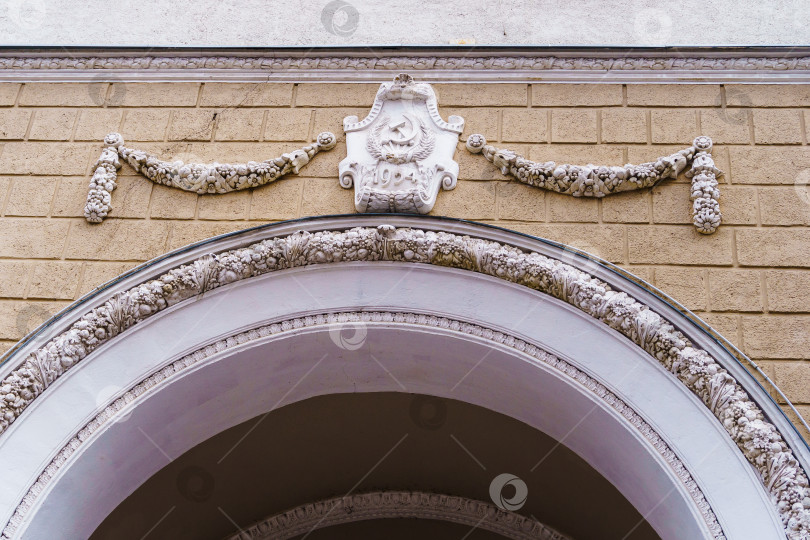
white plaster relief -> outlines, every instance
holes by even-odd
[[[616,193],[651,187],[668,178],[675,178],[691,163],[691,169],[685,174],[692,179],[691,197],[693,201],[693,224],[701,234],[713,234],[722,221],[718,200],[719,192],[716,176],[723,174],[715,166],[711,156],[712,142],[710,138],[703,136],[696,138],[692,146],[669,156],[661,157],[655,161],[638,165],[610,166],[556,164],[552,161],[542,163],[531,161],[509,150],[497,148],[488,144],[481,134],[472,134],[465,145],[471,153],[480,153],[503,173],[531,186],[577,197],[602,197]]]
[[[297,174],[319,151],[332,149],[337,141],[332,133],[324,132],[319,134],[315,143],[273,159],[242,164],[203,164],[163,161],[146,152],[125,147],[123,139],[119,133],[110,133],[105,137],[102,155],[96,163],[94,173],[90,183],[84,214],[87,222],[100,223],[111,212],[111,193],[116,187],[117,171],[121,166],[119,157],[148,179],[156,183],[200,194],[224,193],[257,187],[272,182],[289,173]]]
[[[543,80],[582,82],[584,76],[588,81],[661,82],[661,74],[684,75],[686,81],[789,82],[806,81],[810,72],[810,58],[802,49],[791,52],[749,50],[745,57],[736,52],[680,50],[645,53],[639,50],[623,53],[597,49],[574,53],[565,49],[541,54],[521,51],[492,54],[460,54],[456,52],[416,51],[409,55],[393,54],[389,51],[377,51],[375,55],[329,53],[312,50],[300,55],[278,53],[235,55],[219,54],[197,55],[185,53],[159,54],[147,50],[128,56],[99,51],[92,55],[78,49],[67,56],[48,52],[0,55],[0,79],[12,80],[26,74],[97,81],[106,74],[118,81],[123,76],[138,80],[174,80],[176,74],[188,77],[196,73],[204,73],[204,80],[229,80],[229,76],[260,81],[277,80],[344,80],[356,73],[358,82],[385,80],[400,71],[421,72],[420,78],[448,81],[499,80],[531,81],[542,75]]]
[[[386,325],[390,322],[434,328],[447,329],[509,347],[520,353],[528,355],[576,381],[616,411],[644,437],[674,471],[696,505],[715,540],[722,540],[726,538],[715,514],[702,491],[682,461],[655,429],[634,409],[600,382],[568,362],[553,355],[541,348],[509,334],[467,322],[427,314],[383,311],[358,311],[316,314],[280,321],[242,332],[219,340],[188,354],[147,377],[110,403],[78,432],[57,454],[23,498],[0,537],[10,539],[30,509],[58,472],[93,434],[127,414],[150,392],[191,367],[228,349],[267,337],[308,328],[338,324],[360,323],[369,328],[377,324]],[[266,534],[272,533],[276,539],[282,532],[272,528]],[[527,519],[524,524],[531,527],[538,522]],[[534,532],[543,533],[541,529],[533,528]]]
[[[340,162],[339,169],[340,186],[348,189],[354,186],[356,210],[361,213],[393,212],[427,214],[432,210],[440,187],[449,191],[456,186],[459,168],[453,157],[464,122],[463,118],[453,115],[446,123],[439,115],[435,94],[429,84],[414,82],[411,76],[401,73],[390,83],[383,83],[377,93],[373,106],[367,117],[360,122],[355,115],[344,118],[344,129],[346,133],[347,157]]]
[[[464,497],[436,493],[405,491],[378,491],[366,493],[353,494],[305,504],[258,522],[231,536],[226,540],[287,540],[322,528],[371,519],[411,518],[446,521],[493,532],[512,540],[572,540],[568,537],[539,521],[511,512],[502,510],[490,503]]]
[[[653,357],[707,406],[758,474],[782,520],[789,539],[810,539],[810,491],[806,474],[776,427],[767,421],[761,409],[730,374],[705,351],[694,348],[687,338],[665,319],[625,293],[614,291],[604,282],[560,261],[496,242],[448,233],[381,225],[376,228],[360,227],[345,231],[300,232],[288,236],[269,239],[241,248],[205,256],[117,295],[80,318],[72,327],[26,357],[0,384],[0,434],[58,378],[102,344],[165,308],[226,284],[286,268],[346,261],[384,261],[413,262],[458,268],[489,275],[545,293],[563,301],[615,329]]]

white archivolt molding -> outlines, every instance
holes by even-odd
[[[312,233],[305,232],[261,240],[256,244],[197,258],[155,280],[118,292],[83,316],[78,313],[52,332],[54,339],[41,347],[23,347],[18,356],[31,352],[26,359],[8,362],[4,367],[2,416],[0,450],[10,451],[16,436],[20,441],[35,417],[47,408],[46,397],[71,384],[61,379],[71,366],[79,364],[77,375],[98,364],[84,357],[95,351],[95,356],[123,341],[115,335],[138,335],[126,331],[171,305],[180,304],[166,313],[167,317],[185,303],[180,302],[233,282],[278,270],[288,270],[327,263],[357,261],[375,268],[377,261],[418,262],[460,269],[473,275],[483,274],[541,292],[567,303],[623,335],[654,358],[705,405],[704,412],[721,420],[728,442],[733,441],[757,472],[763,489],[773,497],[773,511],[782,516],[782,524],[790,538],[805,538],[807,529],[807,477],[783,439],[796,440],[763,392],[756,394],[753,384],[745,387],[759,396],[759,404],[753,402],[733,374],[742,375],[730,364],[721,365],[705,351],[693,347],[687,338],[660,316],[624,292],[613,291],[604,282],[566,264],[501,243],[441,231],[383,226]],[[508,242],[509,237],[486,229],[463,225],[439,226]],[[760,407],[765,407],[781,429],[766,421]],[[415,225],[422,221],[393,218],[385,220]],[[23,413],[32,419],[8,425]],[[9,486],[20,479],[14,474],[7,476]],[[234,246],[245,245],[250,234]],[[29,487],[36,477],[21,482]],[[521,244],[519,237],[511,237],[512,243]],[[28,459],[12,453],[10,459]]]
[[[660,435],[641,415],[604,385],[573,365],[513,335],[462,321],[429,315],[403,312],[358,312],[316,314],[280,321],[232,335],[205,346],[154,372],[111,402],[64,445],[26,493],[0,537],[4,539],[13,538],[17,527],[58,473],[94,434],[102,431],[125,416],[154,390],[165,385],[167,381],[227,350],[269,337],[287,334],[305,329],[326,328],[335,336],[342,327],[361,328],[364,333],[378,326],[382,327],[394,324],[450,330],[485,340],[517,351],[549,366],[564,376],[581,385],[612,409],[638,432],[661,457],[672,470],[691,498],[713,539],[724,540],[726,536],[704,494],[683,463]],[[496,517],[495,521],[502,521],[505,516],[516,516],[518,529],[530,535],[516,538],[547,538],[545,527],[536,521],[508,513]],[[318,520],[305,521],[301,524],[291,524],[282,519],[282,523],[296,528],[287,535],[282,531],[270,528],[268,538],[293,537],[303,532],[295,532],[301,526],[306,533]],[[469,524],[473,525],[482,517],[478,514]],[[335,525],[345,520],[323,525]],[[280,520],[278,515],[269,522]],[[261,536],[250,536],[256,540]]]
[[[176,81],[181,80],[281,82],[386,82],[399,72],[408,71],[424,82],[564,82],[621,83],[798,83],[810,81],[810,47],[701,47],[645,48],[591,47],[573,48],[529,47],[443,47],[260,49],[196,49],[185,51],[175,49],[103,48],[59,48],[7,49],[0,54],[0,81]]]
[[[412,518],[447,521],[497,533],[512,540],[571,540],[570,538],[539,522],[498,508],[491,503],[457,496],[423,492],[383,491],[349,495],[306,504],[267,518],[226,539],[231,540],[287,540],[320,528],[373,519]]]

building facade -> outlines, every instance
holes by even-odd
[[[472,50],[333,51],[11,51],[0,60],[0,336],[5,414],[0,450],[7,486],[0,496],[5,538],[217,537],[262,538],[412,536],[490,538],[806,538],[810,532],[806,416],[810,399],[810,151],[808,145],[810,54],[802,50]],[[395,205],[359,207],[340,162],[367,143],[347,147],[348,125],[368,117],[381,88],[401,72],[430,87],[442,122],[458,123],[457,176],[425,211]],[[700,136],[710,137],[722,220],[711,231],[694,227],[695,181],[684,168],[630,192],[578,197],[520,179],[511,152],[533,162],[612,167],[650,162],[695,147]],[[205,195],[151,181],[123,158],[105,136],[119,132],[124,146],[172,163],[243,163],[271,160],[290,173],[249,190],[210,185]],[[110,210],[86,219],[90,178]],[[475,133],[501,153],[472,153],[465,143]],[[324,143],[304,158],[294,152]],[[103,186],[114,168],[114,190]]]

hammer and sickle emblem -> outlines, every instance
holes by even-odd
[[[389,142],[403,146],[412,146],[419,132],[414,127],[415,122],[413,120],[410,115],[404,114],[401,119],[389,123],[387,127],[391,134],[392,135],[382,142],[385,144]]]

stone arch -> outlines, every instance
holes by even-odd
[[[190,426],[185,437],[171,436],[171,422],[156,436],[178,453],[232,425],[273,408],[270,396],[298,399],[334,392],[398,390],[391,380],[361,369],[352,384],[340,385],[334,375],[352,354],[350,345],[338,356],[315,365],[326,339],[347,324],[358,324],[392,356],[402,384],[422,394],[456,397],[507,414],[562,441],[618,487],[664,538],[741,536],[756,531],[756,538],[804,537],[807,533],[807,449],[778,408],[726,350],[665,301],[624,276],[556,246],[499,229],[464,222],[398,216],[346,216],[267,226],[210,240],[153,261],[81,301],[40,330],[8,358],[0,373],[5,396],[0,427],[0,476],[7,480],[0,494],[5,537],[38,536],[64,530],[87,536],[110,509],[157,469],[154,452],[131,447],[132,425],[115,421],[121,414],[140,415],[147,423],[172,410]],[[116,455],[131,473],[125,483],[99,490],[104,460]],[[498,360],[470,366],[461,352],[445,355],[441,364],[418,365],[431,348],[489,355]],[[179,400],[196,394],[198,401],[211,392],[232,403],[226,414]],[[239,399],[246,381],[263,382],[267,390],[261,400]],[[277,366],[268,370],[256,357],[274,350]],[[275,384],[281,374],[305,381],[294,388]],[[100,391],[111,386],[119,390],[99,402]],[[77,517],[70,504],[92,509]],[[405,343],[422,343],[421,357]],[[569,414],[550,415],[548,403]],[[307,375],[317,365],[323,368],[321,376]],[[216,381],[241,380],[234,388]],[[292,351],[311,362],[296,362]]]

